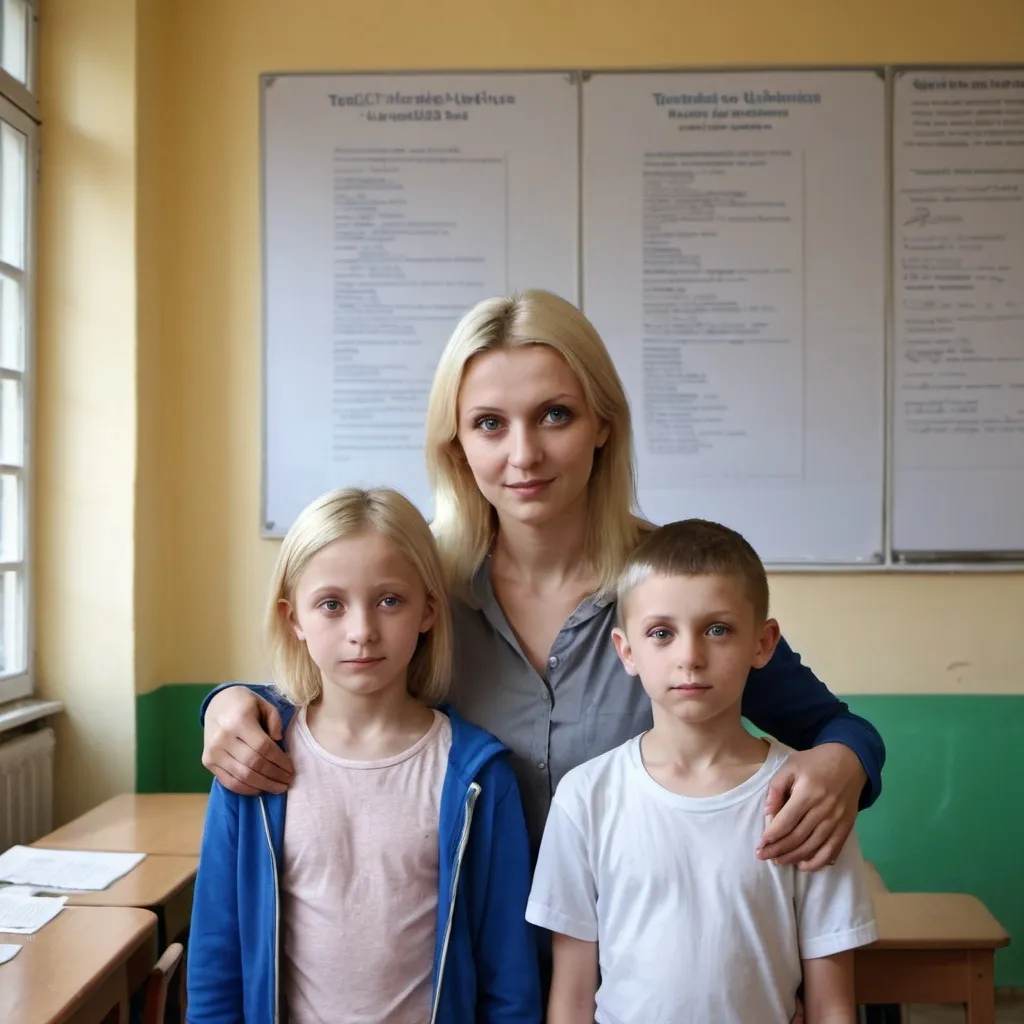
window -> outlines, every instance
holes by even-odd
[[[36,11],[32,0],[0,0],[0,703],[33,692],[32,667],[31,566],[30,554],[31,443],[34,336],[33,329],[35,192],[38,145],[38,127],[34,90]]]

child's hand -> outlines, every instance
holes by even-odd
[[[275,741],[282,737],[282,723],[276,709],[243,686],[232,686],[215,695],[206,710],[202,762],[225,788],[240,795],[256,795],[261,792],[284,793],[291,782],[292,762]]]
[[[842,744],[830,743],[791,755],[783,767],[774,776],[769,789],[765,812],[771,820],[762,835],[757,851],[759,859],[777,861],[783,864],[797,864],[800,870],[815,871],[835,862],[854,826],[862,790],[868,778],[856,754]]]

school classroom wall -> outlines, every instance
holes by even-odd
[[[39,349],[36,443],[37,666],[40,689],[68,706],[58,726],[58,818],[63,821],[114,792],[208,788],[199,760],[198,702],[213,682],[264,678],[256,633],[276,544],[258,538],[260,442],[260,286],[257,74],[272,70],[313,70],[808,66],[921,62],[991,62],[1024,60],[1024,5],[1017,0],[725,0],[697,5],[657,0],[526,0],[497,4],[468,0],[376,4],[315,0],[47,0],[42,12],[41,95],[44,116],[38,311]],[[1024,888],[1021,884],[1024,685],[1018,642],[1024,579],[1018,574],[872,575],[808,574],[773,578],[773,605],[788,638],[822,678],[879,726],[889,746],[885,795],[859,823],[863,845],[892,888],[969,890],[982,897],[1018,940],[997,958],[999,985],[1024,985]]]

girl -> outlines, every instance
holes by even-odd
[[[446,693],[451,670],[451,622],[439,557],[428,526],[411,503],[393,490],[328,492],[305,509],[284,540],[275,571],[264,630],[271,650],[282,737],[296,774],[287,795],[239,796],[213,783],[195,891],[188,968],[188,1020],[193,1024],[339,1021],[348,1024],[536,1024],[542,1019],[536,948],[524,916],[530,878],[530,853],[518,788],[501,743],[449,710],[433,709]]]
[[[651,707],[641,687],[621,667],[610,638],[617,610],[612,587],[622,564],[649,527],[636,514],[630,414],[624,390],[607,350],[590,322],[571,304],[544,291],[528,291],[517,297],[485,300],[458,324],[438,363],[428,407],[426,449],[437,509],[433,527],[449,577],[459,597],[454,606],[455,704],[463,715],[498,735],[512,750],[532,840],[538,844],[553,789],[568,770],[651,727]],[[766,812],[774,818],[762,837],[758,856],[817,870],[837,857],[861,807],[869,805],[880,792],[884,748],[878,732],[830,693],[783,640],[768,665],[751,673],[743,696],[744,716],[797,751],[773,780]],[[279,737],[282,725],[273,706],[240,686],[215,693],[208,706],[203,761],[223,784],[238,793],[281,792],[292,779],[290,761],[260,727]]]

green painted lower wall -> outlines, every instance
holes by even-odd
[[[1024,987],[1024,695],[961,696],[956,694],[845,697],[854,711],[873,722],[882,734],[888,751],[881,798],[873,808],[859,815],[858,832],[866,856],[874,862],[890,890],[971,892],[983,901],[1011,934],[1013,944],[996,955],[996,984],[1002,987]]]
[[[136,787],[139,793],[172,792],[207,792],[213,779],[201,763],[202,733],[199,722],[200,705],[213,686],[205,684],[174,684],[137,696],[136,712],[137,716]]]
[[[873,695],[846,698],[854,711],[872,721],[884,736],[888,752],[882,799],[859,818],[858,831],[866,856],[875,863],[891,890],[967,891],[982,899],[1017,941],[997,956],[996,983],[1003,987],[1024,987],[1024,696]],[[211,687],[204,684],[169,685],[138,698],[138,791],[207,791],[211,778],[200,763],[202,737],[198,722],[199,706]]]

